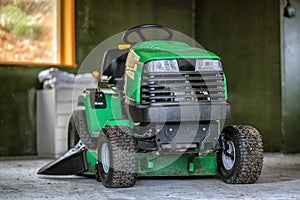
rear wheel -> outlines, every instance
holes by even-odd
[[[134,185],[136,181],[137,177],[137,159],[134,146],[135,142],[133,137],[128,134],[130,130],[126,127],[105,127],[101,132],[99,136],[98,147],[98,159],[99,163],[98,165],[99,171],[99,175],[101,179],[104,186],[110,188],[115,188],[130,187]]]
[[[72,148],[77,145],[80,140],[79,136],[75,123],[74,117],[74,113],[73,113],[70,118],[68,128],[68,150],[70,150]]]
[[[89,149],[96,149],[97,147],[97,138],[91,137],[88,130],[88,127],[87,123],[85,110],[75,110],[72,115],[71,119],[73,119],[74,129],[75,129],[78,136],[83,144]],[[71,136],[70,138],[70,142],[72,143]],[[78,142],[75,144],[76,145]]]
[[[229,126],[224,128],[222,132],[220,140],[223,148],[223,150],[217,153],[217,160],[219,171],[225,183],[255,183],[259,177],[262,169],[263,163],[263,149],[262,138],[259,132],[255,128],[248,126],[235,125],[233,126]]]

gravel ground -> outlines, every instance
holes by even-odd
[[[40,176],[36,175],[36,171],[41,167],[51,161],[43,159],[9,160],[0,159],[0,199],[57,199],[110,199],[114,200],[127,199],[300,199],[300,154],[289,155],[275,154],[265,154],[263,171],[260,178],[256,184],[242,185],[232,185],[224,183],[217,177],[200,177],[177,178],[140,178],[134,187],[122,189],[108,189],[92,178],[88,178],[76,176]]]

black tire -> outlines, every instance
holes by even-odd
[[[263,163],[263,147],[262,138],[259,132],[254,128],[250,126],[234,125],[232,126],[228,126],[224,128],[221,135],[221,139],[223,146],[224,150],[217,153],[217,160],[219,172],[222,177],[224,182],[232,184],[246,184],[255,183],[259,177],[262,169]]]
[[[68,150],[69,150],[75,146],[76,145],[77,145],[80,140],[79,136],[75,123],[74,117],[74,113],[73,113],[70,118],[68,128]]]
[[[97,138],[95,138],[91,137],[89,133],[88,128],[86,117],[85,110],[75,110],[72,115],[73,117],[77,132],[81,141],[88,149],[93,149],[94,151],[97,147]]]
[[[135,142],[133,137],[128,134],[130,130],[126,127],[105,127],[101,132],[99,136],[98,145],[98,151],[99,171],[102,182],[105,187],[112,188],[119,188],[130,187],[134,185],[136,181],[137,177],[137,159],[135,151]]]
[[[98,182],[102,182],[100,174],[99,163],[97,162],[95,166],[95,177]]]

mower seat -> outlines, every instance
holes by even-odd
[[[126,64],[125,66],[127,56],[129,51],[129,49],[122,50],[118,49],[111,49],[106,52],[103,59],[103,75],[110,77],[109,82],[107,83],[116,85],[119,81],[119,84],[124,81],[124,74],[126,66]]]

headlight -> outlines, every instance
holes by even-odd
[[[147,71],[150,72],[170,72],[179,71],[179,69],[178,65],[177,60],[173,59],[174,60],[156,60],[148,62],[145,66]]]
[[[195,71],[222,71],[222,65],[220,61],[221,60],[205,59],[198,59],[196,60]]]

